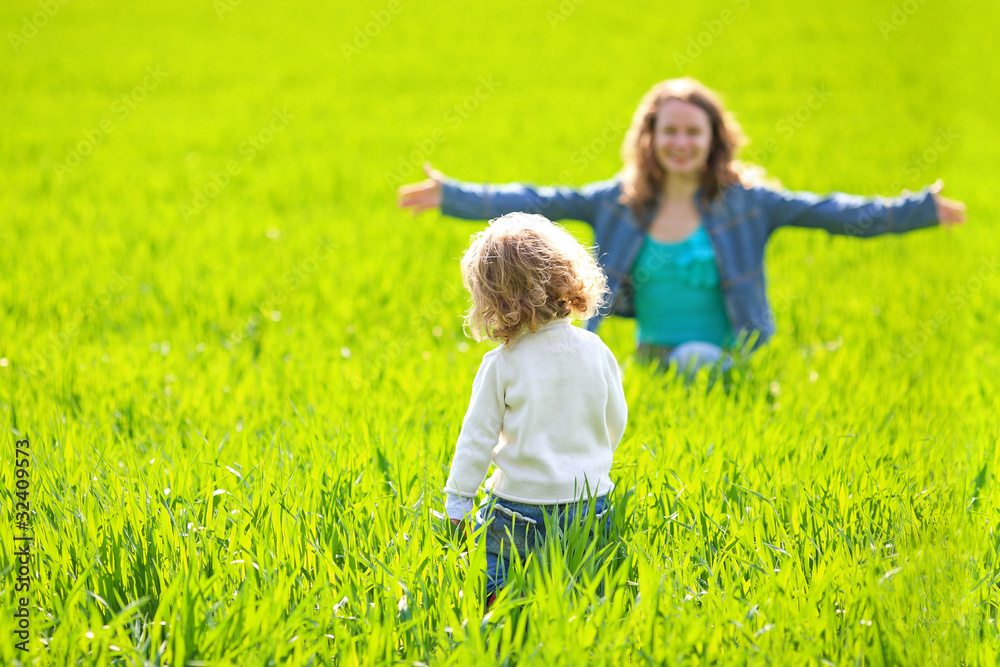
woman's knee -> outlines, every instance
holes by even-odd
[[[679,345],[669,355],[667,361],[677,365],[679,372],[692,374],[703,368],[714,366],[722,359],[724,352],[721,347],[706,342],[694,341]]]

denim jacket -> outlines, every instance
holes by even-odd
[[[765,247],[772,232],[783,226],[821,228],[832,234],[867,237],[890,233],[903,233],[937,224],[937,216],[932,194],[926,189],[914,195],[868,198],[836,192],[824,197],[808,192],[780,191],[758,186],[731,185],[711,203],[703,204],[700,191],[694,196],[704,225],[712,241],[727,313],[736,339],[749,342],[755,348],[768,340],[775,332],[774,318],[766,296],[766,283],[763,266]],[[580,187],[539,187],[523,184],[496,185],[465,183],[450,179],[443,183],[441,210],[446,216],[483,221],[516,211],[542,214],[552,220],[571,219],[586,222],[593,227],[599,263],[607,274],[611,300],[586,325],[593,332],[608,314],[635,317],[630,273],[656,210],[651,206],[639,216],[618,201],[621,191],[620,177],[610,179]]]

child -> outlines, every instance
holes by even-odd
[[[497,469],[486,483],[487,494],[476,524],[488,526],[483,536],[487,555],[487,593],[489,605],[505,582],[509,557],[516,548],[522,558],[544,539],[545,515],[561,522],[587,515],[589,500],[598,516],[607,509],[606,496],[614,488],[609,476],[613,455],[626,427],[627,409],[616,358],[597,335],[571,325],[570,315],[583,319],[593,316],[607,292],[606,278],[589,252],[564,230],[540,215],[513,213],[493,220],[487,229],[475,235],[461,262],[464,283],[473,300],[465,322],[476,341],[486,338],[503,344],[485,354],[473,384],[470,404],[462,426],[446,487],[448,517],[459,527],[472,510],[476,494],[492,461]]]

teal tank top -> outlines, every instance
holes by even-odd
[[[726,312],[711,240],[702,225],[684,241],[667,243],[657,241],[647,235],[632,269],[637,326],[636,335],[639,343],[669,346],[676,346],[686,342],[701,341],[724,347],[731,344],[733,339],[730,323]]]

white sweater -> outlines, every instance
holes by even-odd
[[[523,334],[506,347],[499,347],[485,354],[474,382],[470,404],[459,436],[445,492],[449,494],[448,517],[461,518],[472,506],[472,501],[492,463],[498,468],[486,483],[486,488],[500,498],[532,504],[570,503],[588,495],[604,495],[614,488],[609,475],[614,453],[626,428],[627,410],[617,362],[609,349],[597,335],[574,326],[563,318],[543,325],[536,332]]]

